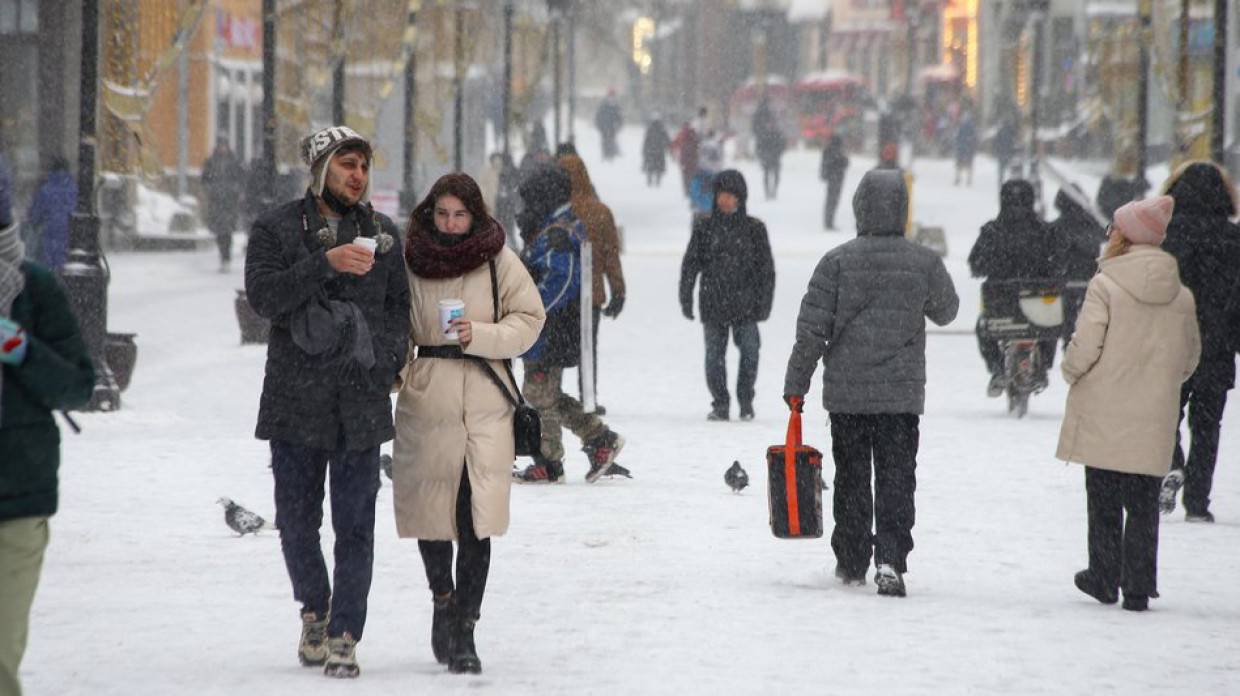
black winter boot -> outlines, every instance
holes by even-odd
[[[451,653],[451,645],[452,629],[456,611],[453,593],[449,593],[441,596],[433,596],[434,607],[431,634],[431,641],[433,653],[437,662],[441,664],[448,664]]]
[[[1114,588],[1105,588],[1092,572],[1088,569],[1077,572],[1074,577],[1074,584],[1082,592],[1089,595],[1104,604],[1115,604],[1118,600],[1118,591]]]
[[[454,628],[451,647],[451,656],[449,660],[449,671],[458,674],[481,674],[481,663],[476,651],[474,639],[475,618],[461,616],[459,612],[454,612],[455,616],[452,623]]]

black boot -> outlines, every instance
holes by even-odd
[[[1118,591],[1114,588],[1105,587],[1089,569],[1077,572],[1074,577],[1074,584],[1079,590],[1104,604],[1115,604],[1118,600]]]
[[[458,611],[453,622],[454,631],[452,639],[451,656],[449,662],[449,671],[458,674],[470,673],[475,674],[481,673],[481,663],[476,651],[474,639],[475,618],[461,616]]]
[[[433,653],[437,662],[441,664],[448,664],[451,653],[451,644],[452,630],[456,611],[453,594],[449,593],[444,595],[433,597],[434,608],[432,624],[431,641]]]

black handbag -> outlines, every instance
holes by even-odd
[[[467,356],[482,366],[509,402],[514,408],[513,429],[515,452],[516,456],[533,456],[539,454],[541,441],[541,421],[538,411],[526,403],[519,389],[511,368],[511,361],[506,358],[503,362],[505,370],[516,393],[515,398],[486,359],[476,356]],[[493,302],[493,314],[495,323],[499,322],[498,286],[496,265],[493,258],[489,263]]]

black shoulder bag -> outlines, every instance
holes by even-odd
[[[508,359],[503,360],[504,367],[516,393],[515,398],[486,359],[476,356],[468,356],[480,364],[499,388],[514,409],[513,429],[515,452],[516,456],[534,456],[540,452],[541,434],[541,421],[537,410],[527,404],[519,390]],[[495,260],[488,261],[489,266],[493,300],[493,313],[495,324],[499,322],[498,282]]]

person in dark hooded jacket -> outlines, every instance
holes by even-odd
[[[1055,239],[1047,225],[1040,218],[1034,207],[1035,192],[1032,184],[1025,180],[1009,180],[1002,185],[1000,193],[1000,209],[998,217],[984,225],[967,258],[972,275],[990,280],[1040,279],[1062,278],[1062,258]],[[1006,386],[1003,370],[1003,353],[998,341],[985,338],[981,331],[981,317],[977,325],[979,349],[992,376],[988,388],[988,396],[1001,396]],[[1053,365],[1056,341],[1052,339],[1039,342],[1043,358],[1039,378],[1045,382],[1047,370]]]
[[[1101,245],[1107,240],[1107,233],[1084,207],[1064,188],[1056,194],[1055,206],[1061,215],[1048,226],[1058,248],[1061,260],[1059,270],[1063,273],[1065,280],[1070,282],[1087,283],[1097,271]],[[1080,292],[1065,293],[1065,315],[1063,338],[1065,349],[1070,339],[1084,299],[1084,293]],[[1080,199],[1085,199],[1084,191],[1074,183],[1073,188]]]
[[[727,386],[726,349],[729,332],[741,353],[737,384],[741,420],[751,420],[754,416],[753,404],[759,357],[760,339],[757,323],[768,319],[772,307],[775,276],[774,262],[765,225],[746,213],[747,187],[744,177],[737,170],[724,170],[714,180],[714,204],[712,212],[695,218],[689,244],[682,261],[679,296],[684,316],[693,321],[693,294],[700,275],[699,307],[706,343],[705,369],[707,384],[712,396],[712,409],[707,419],[721,421],[729,419],[730,397]]]
[[[846,584],[864,584],[867,566],[873,553],[879,594],[903,596],[907,556],[913,547],[915,473],[920,414],[924,413],[926,318],[941,326],[954,320],[960,301],[942,260],[931,251],[903,237],[909,197],[900,171],[875,169],[865,174],[852,200],[859,236],[829,251],[817,265],[801,304],[796,327],[796,341],[786,369],[784,397],[791,408],[800,409],[819,361],[823,364],[823,404],[829,413],[835,465],[833,549],[837,559],[836,576]],[[872,461],[874,488],[870,489]]]
[[[38,258],[41,264],[53,270],[59,271],[66,264],[69,244],[70,219],[77,202],[77,187],[65,158],[58,156],[52,159],[46,178],[39,187],[30,206],[26,222],[38,230]]]
[[[1187,163],[1172,174],[1163,190],[1176,201],[1163,249],[1177,258],[1181,279],[1194,295],[1201,339],[1201,356],[1197,369],[1181,389],[1180,421],[1187,411],[1192,444],[1186,461],[1178,432],[1171,472],[1165,477],[1159,502],[1164,513],[1174,510],[1177,491],[1183,485],[1183,502],[1188,522],[1214,522],[1209,508],[1213,474],[1217,457],[1221,420],[1228,392],[1235,385],[1235,355],[1240,346],[1234,340],[1236,317],[1228,313],[1240,280],[1240,230],[1228,220],[1238,212],[1235,187],[1226,173],[1213,163],[1200,161]]]

